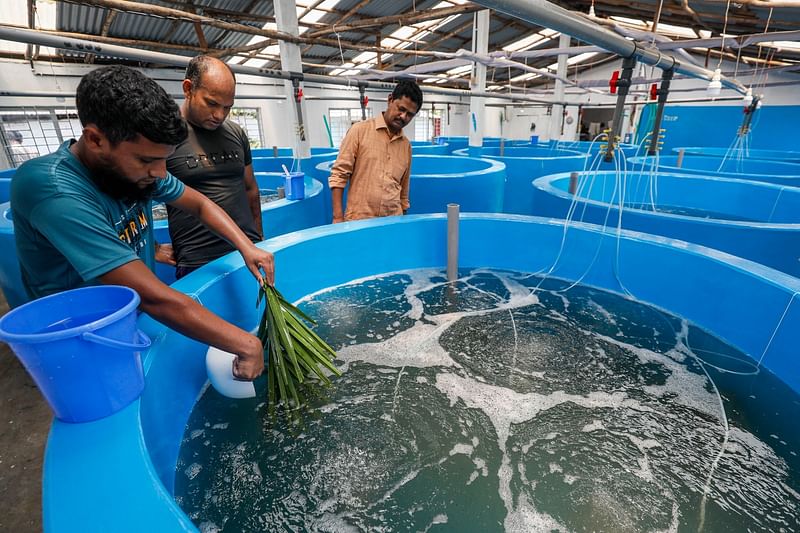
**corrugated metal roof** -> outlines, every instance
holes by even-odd
[[[107,35],[113,37],[199,47],[199,40],[193,23],[128,12],[118,12]],[[442,0],[373,0],[361,6],[362,0],[341,0],[335,4],[328,2],[317,8],[308,18],[328,26],[339,23],[344,25],[362,20],[391,15],[421,13],[437,8]],[[472,13],[459,16],[434,29],[431,22],[428,34],[410,34],[417,43],[409,48],[454,52],[460,48],[470,48],[472,36]],[[794,29],[800,22],[800,9],[776,9],[772,10],[748,5],[743,7],[733,2],[728,12],[730,19],[728,32],[733,33],[736,24],[753,32],[763,31],[767,19],[771,16],[771,30],[787,29],[780,26],[782,22]],[[57,7],[57,29],[70,32],[99,35],[109,10],[105,8],[58,2]],[[201,13],[224,20],[237,21],[237,14],[258,15],[264,17],[274,17],[274,3],[264,0],[193,0],[194,7]],[[489,50],[498,50],[542,29],[535,25],[493,12],[491,18]],[[351,61],[363,52],[356,50],[340,50],[336,45],[318,44],[301,45],[303,59],[310,63],[323,63],[337,66]],[[223,49],[241,47],[252,40],[254,35],[220,29],[204,24],[201,29],[210,48]],[[614,14],[647,20],[649,5],[655,10],[660,0],[637,0],[636,10],[618,2],[603,4],[604,0],[595,0],[596,10],[605,15]],[[692,7],[709,27],[719,33],[727,5],[713,0],[692,0]],[[378,28],[370,27],[362,30],[351,30],[338,35],[342,40],[374,47]],[[394,64],[393,70],[438,59],[430,57],[382,53],[382,62]],[[695,23],[686,11],[674,6],[662,13],[661,24],[685,25]],[[558,0],[560,6],[586,13],[591,0]],[[180,7],[180,2],[161,0],[137,0],[144,3],[173,8]],[[380,34],[385,39],[398,29],[397,23],[381,28]],[[239,23],[261,28],[268,20],[247,20],[243,17]],[[527,62],[532,66],[545,66],[551,62],[550,57]],[[784,50],[779,54],[796,60],[800,54]],[[500,82],[509,75],[498,71],[494,74]],[[309,67],[306,72],[324,73],[328,70]],[[333,11],[317,17],[325,4]],[[357,10],[344,21],[342,16],[358,6]],[[542,42],[537,47],[552,47],[553,42]],[[315,0],[302,0],[305,6],[312,6]],[[177,51],[172,52],[193,55],[193,50]],[[323,38],[335,40],[336,34],[326,34]],[[222,16],[219,10],[230,12],[231,16]],[[275,68],[278,64],[271,62],[266,65]],[[417,27],[425,26],[429,23],[420,23]]]
[[[199,46],[199,40],[193,23],[171,20],[133,12],[118,12],[109,28],[108,36],[121,38]],[[109,9],[100,7],[78,5],[67,3],[58,3],[57,29],[61,31],[100,35],[105,20]],[[274,16],[273,2],[245,0],[196,0],[194,5],[199,13],[203,15],[203,8],[212,8],[237,13],[246,12],[253,15]],[[242,46],[249,42],[252,35],[233,32],[203,24],[202,30],[207,43],[216,48],[226,48]],[[153,0],[139,0],[141,2],[175,9],[175,3]],[[242,24],[261,28],[265,22],[243,20]],[[193,55],[192,51],[183,51],[184,55]]]

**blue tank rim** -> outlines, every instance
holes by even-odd
[[[625,206],[624,211],[634,211],[640,215],[655,218],[690,220],[706,225],[731,226],[800,230],[800,223],[778,223],[755,221],[743,221],[695,217],[687,215],[654,211]],[[725,177],[675,173],[671,172],[658,172],[657,175],[689,180],[703,180],[729,184],[734,186],[773,189],[779,192],[792,186],[735,179]],[[533,187],[552,195],[571,202],[574,197],[566,191],[553,186],[553,182],[563,180],[569,180],[571,173],[567,172],[543,176],[530,181]],[[619,210],[617,205],[578,196],[578,202],[599,207],[612,208],[615,212]],[[616,177],[616,171],[597,171],[590,174]]]
[[[688,167],[684,170],[691,170],[697,173],[707,173],[711,175],[733,179],[740,179],[749,180],[749,177],[761,177],[782,180],[788,180],[797,179],[800,184],[800,163],[795,163],[787,161],[761,160],[748,160],[751,161],[759,161],[775,165],[782,166],[797,167],[798,174],[768,174],[748,172],[711,171],[700,169],[691,169]],[[628,159],[628,165],[632,167],[638,165],[646,169],[649,162],[655,160],[657,156],[649,156],[645,155],[632,157]],[[670,172],[681,171],[681,167],[666,165],[659,163],[659,169],[665,169]],[[689,156],[711,159],[716,159],[710,156],[702,156],[694,154],[689,154]],[[678,156],[671,155],[667,157],[673,158]]]
[[[747,156],[747,160],[766,161],[771,161],[791,163],[800,163],[800,151],[756,148],[750,148],[746,150],[751,154]],[[678,155],[682,149],[685,155],[696,155],[712,157],[724,157],[730,147],[692,146],[683,146],[681,147],[675,147],[670,150],[673,155]],[[738,157],[739,152],[743,152],[745,150],[738,149],[731,152]],[[789,156],[788,158],[778,157],[770,157],[769,154],[775,154],[775,156],[784,155]],[[722,152],[721,156],[714,153],[703,153],[710,151],[717,152]]]
[[[588,159],[589,153],[572,150],[552,149],[546,146],[537,147],[539,146],[529,145],[531,146],[510,146],[507,148],[539,148],[556,152],[562,153],[562,155],[543,156],[527,156],[491,155],[481,153],[480,157],[499,160],[507,159],[515,161],[530,160],[568,160],[573,159],[580,160],[584,160]],[[468,157],[469,148],[464,148],[453,151],[453,156]],[[493,149],[498,147],[480,147],[481,150],[488,148]]]
[[[416,179],[420,178],[425,179],[435,179],[440,178],[442,179],[474,177],[506,171],[506,165],[501,161],[493,160],[489,158],[476,158],[457,156],[446,154],[441,155],[427,154],[412,154],[412,167],[411,178]],[[467,159],[484,162],[487,168],[463,172],[463,171],[448,173],[417,173],[413,171],[413,161],[416,159],[432,159],[441,160],[448,159],[461,161]],[[335,161],[325,161],[316,166],[316,169],[321,172],[330,172]]]

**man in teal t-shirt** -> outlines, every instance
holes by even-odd
[[[155,269],[151,207],[149,200],[134,200],[114,198],[102,192],[92,179],[89,171],[70,150],[75,141],[67,141],[54,153],[36,159],[18,169],[17,189],[13,204],[13,214],[23,282],[30,298],[37,298],[70,288],[98,283],[98,276],[136,259],[141,259],[150,270]],[[169,173],[166,179],[158,179],[152,192],[152,200],[168,203],[178,199],[184,192],[184,185]]]
[[[274,280],[274,256],[254,246],[225,212],[200,193],[184,185],[166,172],[166,160],[188,133],[177,105],[157,83],[135,70],[121,66],[107,66],[92,71],[81,79],[75,98],[83,130],[80,140],[65,142],[55,153],[26,162],[17,171],[11,185],[11,203],[19,261],[26,292],[35,298],[89,284],[102,283],[129,286],[141,296],[140,309],[166,325],[194,339],[237,355],[233,374],[242,379],[255,379],[264,368],[263,351],[259,339],[208,311],[191,298],[168,287],[153,274],[154,258],[151,206],[153,198],[190,213],[240,252],[248,268],[260,282],[262,269],[269,284]]]

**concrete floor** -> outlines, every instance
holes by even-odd
[[[45,444],[52,419],[52,413],[34,383],[7,344],[0,342],[0,532],[31,532],[42,531],[41,483],[42,479],[42,464]],[[7,301],[0,290],[0,317],[8,311]]]

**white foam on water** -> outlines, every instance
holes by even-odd
[[[550,463],[549,466],[549,470],[551,474],[554,473],[558,472],[559,473],[563,473],[563,468],[559,465],[555,463]]]
[[[416,271],[410,271],[405,273],[411,278],[411,283],[406,286],[404,293],[405,297],[411,308],[405,315],[413,320],[417,320],[421,319],[424,313],[424,305],[417,295],[441,285],[441,283],[435,283],[431,281],[431,277],[436,276],[441,277],[442,273],[440,271],[428,270],[420,270]]]
[[[219,533],[223,530],[213,522],[207,521],[201,523],[198,527],[201,533]]]
[[[501,464],[498,471],[498,492],[506,508],[507,514],[511,514],[514,509],[514,500],[510,485],[510,482],[513,474],[510,459],[504,447],[502,450],[502,457]]]
[[[442,524],[447,524],[449,520],[447,514],[436,514],[432,519],[430,523],[423,531],[426,533],[430,530],[431,527]]]
[[[333,513],[325,513],[313,520],[311,529],[315,531],[350,533],[358,533],[361,531],[358,527],[348,522],[346,516]]]
[[[199,474],[202,469],[202,465],[198,463],[193,463],[187,467],[184,471],[185,474],[188,479],[192,480]]]
[[[679,529],[680,521],[680,514],[679,507],[677,502],[673,502],[672,506],[671,517],[671,522],[667,529],[660,530],[656,530],[652,533],[678,533]]]
[[[564,403],[569,402],[587,408],[628,408],[644,411],[651,410],[628,398],[623,392],[610,393],[592,392],[586,396],[571,395],[559,390],[547,395],[535,393],[521,393],[505,388],[483,383],[447,372],[443,372],[436,375],[436,387],[449,398],[451,407],[460,399],[469,408],[479,409],[485,413],[492,423],[498,436],[498,444],[503,456],[498,473],[499,482],[498,491],[509,515],[516,513],[510,483],[512,472],[511,462],[507,452],[506,445],[512,424],[522,423],[536,417],[538,413]],[[522,513],[523,518],[529,515]]]
[[[448,455],[451,456],[458,454],[462,454],[464,455],[471,456],[474,450],[473,446],[468,444],[458,443],[449,451]]]
[[[572,485],[575,481],[579,479],[579,477],[573,475],[565,474],[563,478],[564,483],[568,485]]]
[[[216,429],[215,430],[219,429],[224,430],[228,428],[229,424],[230,423],[217,423],[212,426],[212,429]]]
[[[585,425],[581,430],[583,432],[590,432],[598,430],[603,430],[606,428],[601,421],[597,420],[593,420],[590,424]]]
[[[617,321],[613,314],[600,304],[592,299],[588,299],[588,305],[592,308],[599,312],[606,320],[609,324],[617,325]]]
[[[472,460],[478,470],[483,477],[488,477],[488,467],[486,461],[482,459],[477,457],[473,457]]]
[[[368,276],[351,280],[337,285],[332,285],[306,295],[294,302],[295,306],[312,300],[318,297],[345,287],[355,286],[390,277],[396,275],[417,272],[414,270],[410,270],[408,271],[399,271]]]
[[[676,361],[672,357],[643,348],[594,332],[582,330],[587,334],[619,347],[636,355],[642,364],[657,363],[669,370],[669,374],[664,385],[649,385],[641,387],[646,393],[661,398],[664,394],[671,393],[675,394],[675,401],[694,410],[720,420],[722,416],[717,398],[714,393],[707,390],[708,380],[705,374],[700,374],[690,371],[687,366]]]
[[[440,345],[438,341],[440,336],[450,324],[440,325],[434,325],[418,322],[414,326],[382,342],[358,344],[345,347],[338,351],[337,360],[348,363],[355,361],[361,361],[380,366],[398,367],[409,366],[420,368],[439,366],[457,366],[457,364]]]
[[[387,491],[384,494],[380,499],[379,502],[384,502],[390,498],[391,498],[394,493],[402,487],[417,477],[421,471],[421,469],[416,469],[407,473],[401,480],[396,483]]]
[[[545,513],[537,511],[529,501],[524,492],[519,496],[516,508],[508,513],[504,521],[504,528],[507,533],[555,532],[553,531],[564,532],[570,531],[565,526],[549,515]]]

